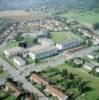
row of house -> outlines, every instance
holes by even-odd
[[[68,99],[68,95],[66,94],[65,94],[54,86],[49,84],[47,81],[37,74],[35,73],[33,73],[30,78],[30,80],[35,82],[39,84],[40,85],[44,85],[45,87],[44,92],[49,93],[53,96],[57,97],[58,99],[59,100],[67,100]]]
[[[96,72],[99,73],[99,67],[94,64],[95,63],[89,62],[83,62],[85,61],[80,58],[74,58],[73,61],[76,65],[81,65],[79,66],[83,65],[84,68],[90,71],[92,71],[94,68]]]

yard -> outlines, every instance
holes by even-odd
[[[88,99],[89,100],[96,100],[99,95],[99,78],[97,78],[94,76],[90,74],[86,71],[81,68],[82,69],[78,68],[75,68],[67,64],[62,64],[64,65],[58,66],[59,71],[60,70],[67,69],[68,71],[78,75],[80,77],[85,81],[89,81],[88,86],[92,88],[92,90],[87,92],[86,95],[86,96]],[[81,97],[80,97],[76,100],[81,100]]]
[[[74,38],[76,38],[80,39],[81,38],[69,31],[66,31],[64,32],[52,32],[52,40],[56,42],[61,42],[65,40],[70,40]]]
[[[56,81],[54,80],[61,81],[62,85],[64,81],[69,82],[66,80],[65,79],[62,83],[63,78],[59,75],[61,74],[57,74],[54,72],[57,72],[58,69],[61,73],[63,70],[67,70],[69,72],[67,73],[72,73],[77,77],[83,79],[81,80],[89,83],[86,84],[89,88],[85,93],[84,95],[80,95],[75,99],[78,100],[97,100],[98,97],[99,99],[99,78],[96,77],[90,74],[86,71],[84,70],[86,69],[80,68],[76,68],[69,64],[64,64],[56,67],[58,68],[56,70],[55,68],[56,71],[53,70],[55,69],[51,70],[49,68],[45,70],[47,72],[45,73],[44,71],[43,77],[47,78],[49,80]],[[72,91],[73,92],[74,90],[74,93],[78,93],[79,92],[77,88],[73,88],[75,89],[67,89],[66,91],[70,93]],[[59,87],[61,87],[61,89],[64,89],[63,85],[64,86],[63,84],[62,86],[58,83],[55,84]],[[65,85],[67,85],[66,83]]]

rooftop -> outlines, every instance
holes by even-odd
[[[95,64],[94,64],[90,62],[87,62],[83,65],[86,66],[87,66],[93,69],[94,68],[96,67]]]
[[[68,97],[67,98],[69,97],[63,93],[63,92],[59,90],[55,87],[51,85],[47,85],[46,89],[44,90],[47,91],[51,94],[51,95],[56,96],[62,100],[67,100],[64,98]]]
[[[60,44],[65,45],[77,42],[77,43],[81,41],[80,40],[75,38],[71,40],[66,40],[62,42],[60,42]]]
[[[46,46],[48,47],[44,46],[36,46],[32,48],[31,52],[37,54],[38,54],[49,51],[53,50],[57,50],[58,49],[54,46]]]
[[[48,84],[48,82],[43,78],[39,75],[35,73],[33,74],[32,74],[31,78],[33,79],[31,80],[35,80],[38,84]]]
[[[21,89],[13,82],[9,81],[8,82],[7,80],[6,85],[11,92],[17,97],[23,93]]]
[[[13,58],[19,62],[24,62],[24,60],[20,57],[17,56]]]

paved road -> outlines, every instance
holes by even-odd
[[[13,77],[13,79],[23,83],[23,87],[29,91],[32,92],[36,93],[40,98],[40,100],[48,100],[43,94],[34,87],[33,87],[31,83],[27,81],[27,78],[26,80],[24,75],[20,75],[18,74],[19,72],[5,61],[0,57],[0,64],[2,64],[3,65],[5,70]]]

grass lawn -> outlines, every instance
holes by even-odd
[[[75,38],[79,38],[79,39],[81,38],[69,31],[65,31],[67,32],[52,32],[52,40],[56,42],[61,42],[65,40],[69,40]]]
[[[85,81],[89,81],[88,86],[92,88],[92,90],[87,92],[87,94],[86,94],[88,99],[86,100],[96,100],[97,98],[98,96],[99,98],[99,78],[96,77],[90,74],[86,71],[81,68],[82,69],[78,68],[75,68],[67,64],[62,64],[64,65],[61,65],[57,67],[60,71],[64,69],[67,69],[68,71],[78,75],[80,77]],[[81,97],[80,97],[76,100],[81,100]],[[84,100],[85,100],[85,99],[84,98]]]
[[[6,98],[3,100],[15,100],[17,99],[13,96],[11,95]]]
[[[14,41],[8,41],[7,46],[6,44],[6,48],[10,48],[17,47],[19,43],[20,42]]]
[[[26,41],[28,43],[33,43],[34,38],[27,35],[27,36],[24,37],[24,41]]]
[[[88,24],[92,24],[98,22],[99,22],[99,13],[95,13],[91,11],[86,11],[88,12],[81,13],[74,11],[70,11],[65,13],[60,14],[61,16],[69,18],[72,17],[70,18],[74,18],[80,21],[90,23]]]

